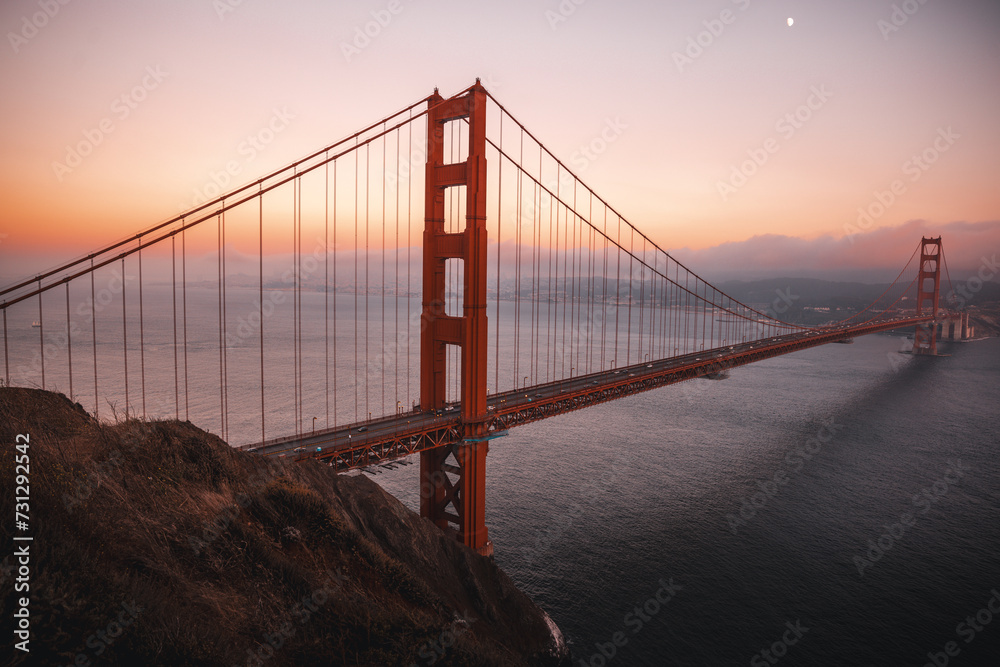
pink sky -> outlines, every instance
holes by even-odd
[[[995,121],[1000,102],[1000,5],[986,0],[916,3],[913,15],[893,14],[893,2],[721,0],[714,2],[438,2],[280,3],[276,2],[68,3],[47,17],[36,1],[12,0],[0,8],[4,124],[0,124],[0,276],[7,283],[178,214],[229,160],[241,166],[233,185],[253,180],[430,93],[436,85],[447,95],[482,77],[484,84],[558,156],[583,168],[580,176],[651,237],[707,276],[731,270],[818,273],[844,278],[903,263],[922,234],[943,235],[952,269],[971,270],[1000,247],[1000,125]],[[582,159],[582,151],[611,127],[617,128],[601,153]],[[274,140],[250,151],[245,140],[270,126]],[[91,153],[67,170],[71,148],[92,143]],[[367,27],[375,35],[366,42],[357,35]]]

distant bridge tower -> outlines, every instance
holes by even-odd
[[[447,380],[447,345],[461,347],[460,375],[463,440],[457,444],[423,451],[420,456],[421,514],[481,554],[490,555],[494,551],[485,526],[485,461],[488,450],[485,423],[487,412],[487,326],[486,131],[487,93],[478,80],[468,93],[445,102],[436,91],[429,101],[426,173],[425,226],[423,241],[423,293],[420,348],[420,407],[427,412],[445,407]],[[466,161],[444,164],[444,127],[447,122],[467,118],[469,154]],[[462,316],[445,313],[445,264],[448,259],[462,259],[464,298]],[[466,224],[463,232],[445,232],[445,189],[459,186],[466,186]]]
[[[923,237],[921,243],[916,316],[932,314],[936,317],[938,313],[941,260],[941,237],[933,238]],[[929,323],[917,325],[914,336],[913,354],[937,355],[937,321]]]

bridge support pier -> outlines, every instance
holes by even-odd
[[[429,518],[440,528],[482,555],[492,556],[493,549],[485,522],[485,463],[488,450],[488,442],[463,442],[422,452],[420,458],[421,515]]]
[[[448,374],[446,349],[450,344],[461,348],[460,393],[463,440],[457,445],[421,452],[421,514],[443,529],[452,530],[458,539],[483,555],[493,554],[485,523],[485,461],[489,444],[485,441],[487,354],[486,118],[487,94],[478,81],[467,93],[446,101],[436,93],[429,99],[425,207],[425,228],[423,238],[423,300],[420,349],[421,409],[432,412],[445,407]],[[447,122],[468,119],[468,158],[460,163],[444,164],[444,127]],[[448,259],[462,260],[464,302],[461,316],[446,314],[445,264]],[[445,228],[445,189],[464,186],[466,190],[465,230],[449,233]]]
[[[920,253],[920,260],[918,278],[916,316],[932,314],[937,318],[939,302],[941,259],[941,237],[934,238],[922,237]],[[938,322],[934,322],[918,325],[915,330],[914,337],[913,354],[937,355],[936,350]]]

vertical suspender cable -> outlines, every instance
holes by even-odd
[[[260,395],[261,403],[261,443],[265,443],[265,385],[264,362],[264,330],[263,299],[263,196],[262,181],[259,185],[258,200],[258,267],[259,271],[258,290],[258,300],[261,310],[259,338]]]
[[[690,271],[686,271],[685,278],[685,286],[686,290],[685,297],[685,322],[684,326],[685,336],[685,346],[684,350],[686,354],[688,351],[687,345],[689,340],[691,341],[693,353],[694,343],[689,325],[690,301],[691,294],[689,285]]]
[[[336,343],[337,333],[337,285],[338,281],[337,276],[337,163],[335,159],[334,163],[333,184],[333,263],[334,285],[333,323],[334,335],[333,387],[333,421],[335,425],[338,420],[337,387],[337,347]]]
[[[605,360],[606,340],[605,342],[607,319],[607,276],[608,248],[607,225],[607,207],[605,204],[604,209],[604,248],[603,283],[601,299],[602,312],[601,317],[601,371],[605,370]]]
[[[183,348],[184,371],[185,379],[184,385],[185,389],[185,420],[190,421],[189,402],[189,385],[187,329],[186,288],[186,230],[182,227],[182,263],[182,318]]]
[[[656,255],[656,247],[649,249],[653,256],[652,265],[649,270],[649,331],[646,337],[646,353],[649,357],[649,362],[656,358],[655,346],[656,342],[656,320],[658,313],[656,309],[656,303],[657,281],[658,277],[656,272],[658,259]]]
[[[657,359],[661,359],[667,356],[665,353],[665,338],[667,323],[667,311],[666,306],[668,289],[669,285],[666,279],[667,263],[667,258],[664,253],[664,267],[659,273],[657,277],[659,288],[656,304],[658,309],[658,332],[655,351]]]
[[[550,342],[550,333],[554,344],[555,329],[555,315],[553,315],[554,301],[557,293],[554,289],[554,269],[556,269],[557,255],[554,243],[554,225],[553,220],[555,205],[552,195],[549,195],[549,217],[548,226],[549,230],[548,249],[548,272],[547,281],[548,285],[546,337],[545,347],[546,351],[546,381],[555,380],[554,357],[551,353],[554,347]],[[552,362],[552,370],[550,376],[549,367],[550,358]],[[543,179],[540,171],[539,180]]]
[[[657,281],[658,277],[656,271],[658,258],[655,248],[652,249],[652,265],[650,269],[649,313],[648,317],[649,325],[649,331],[647,337],[647,344],[646,348],[649,362],[655,359],[654,345],[655,341],[656,322],[657,312],[656,307]]]
[[[708,310],[708,319],[707,344],[709,348],[714,348],[718,346],[715,343],[715,315],[716,291],[714,287],[706,283],[706,293],[710,288],[711,292],[711,298],[706,303],[706,307]]]
[[[619,353],[619,322],[621,299],[621,256],[622,252],[620,248],[616,250],[617,257],[615,306],[615,326],[614,330],[615,340],[614,346],[616,363]],[[616,238],[619,245],[621,244],[621,216],[616,214],[618,221],[617,233]],[[615,364],[619,366],[628,366],[627,358],[624,364],[620,363]]]
[[[399,293],[400,289],[399,272],[399,173],[401,132],[396,130],[396,151],[394,187],[395,191],[395,217],[394,292],[395,297],[394,310],[395,315],[394,328],[397,344],[400,336],[399,323]],[[395,366],[394,371],[394,381],[396,406],[400,406],[399,389],[399,356],[400,352],[398,344],[393,345]]]
[[[366,169],[365,192],[365,204],[366,208],[365,217],[365,288],[364,292],[365,298],[365,350],[364,359],[367,365],[369,346],[369,250],[369,233],[370,229],[369,218],[369,204],[370,144],[366,143]],[[365,413],[370,417],[369,393],[370,379],[366,371],[365,378]]]
[[[637,362],[643,361],[643,335],[644,313],[644,303],[645,289],[644,291],[645,277],[644,275],[646,254],[645,250],[645,238],[643,238],[642,249],[642,257],[639,264],[639,285],[640,289],[639,300],[639,311],[637,357]]]
[[[229,395],[228,388],[228,354],[227,313],[227,295],[226,276],[227,272],[226,259],[226,231],[225,206],[223,201],[223,209],[221,215],[221,252],[222,318],[222,336],[223,346],[222,350],[223,368],[223,406],[224,440],[228,441],[230,437],[228,402]]]
[[[302,312],[303,308],[303,282],[305,277],[303,272],[302,245],[302,178],[296,178],[297,189],[295,207],[297,212],[296,235],[297,279],[297,293],[298,293],[296,318],[297,324],[297,355],[296,359],[299,403],[298,408],[298,429],[301,434],[304,427],[304,407],[303,366],[302,362],[303,354],[302,334],[303,330]]]
[[[542,333],[542,206],[542,189],[536,185],[535,190],[538,196],[531,200],[532,206],[535,210],[532,216],[532,223],[535,228],[535,294],[534,298],[535,308],[535,340],[531,347],[535,353],[535,383],[538,384],[545,381],[541,369],[541,361],[542,355],[540,341]],[[538,150],[538,182],[542,181],[542,151]]]
[[[495,395],[499,390],[499,364],[500,350],[499,346],[500,302],[501,298],[500,287],[501,255],[502,247],[501,238],[502,184],[503,162],[502,156],[498,156],[497,161],[498,165],[497,210],[497,266],[496,279],[497,283],[496,294],[496,313],[494,325],[495,339],[495,357],[494,390]],[[499,147],[503,147],[503,124],[504,112],[500,109],[499,116]]]
[[[662,308],[659,358],[665,358],[670,356],[668,347],[669,343],[670,307],[670,291],[672,286],[669,281],[668,277],[669,267],[669,258],[664,252],[663,286],[661,296],[661,310]]]
[[[558,220],[556,213],[556,203],[551,195],[549,195],[549,221],[548,284],[547,321],[546,336],[546,381],[552,381],[556,380],[554,346],[556,333],[557,301],[558,292],[556,283],[558,274],[557,231]],[[550,358],[552,363],[551,376],[549,372],[549,366]]]
[[[556,213],[556,247],[562,257],[563,277],[563,288],[559,290],[559,256],[556,257],[556,338],[559,342],[556,355],[559,360],[559,379],[566,377],[566,305],[564,301],[566,293],[566,254],[559,242],[559,212],[566,216],[570,214],[561,203]],[[559,306],[562,302],[562,323],[559,322]],[[562,199],[561,188],[557,188],[557,192]],[[564,229],[562,236],[565,244],[566,233]],[[553,347],[557,346],[554,341]]]
[[[386,284],[385,261],[385,239],[386,223],[385,218],[386,188],[386,158],[387,142],[384,135],[381,142],[383,146],[382,161],[382,209],[381,216],[382,220],[381,245],[381,303],[381,319],[380,323],[381,341],[381,354],[385,355],[385,302]],[[382,366],[380,411],[385,412],[385,401],[386,369]],[[387,126],[383,124],[383,132]]]
[[[92,257],[90,274],[91,282],[91,313],[92,335],[93,362],[94,372],[94,386],[95,418],[99,418],[98,380],[97,359],[96,316],[96,310],[94,264]]]
[[[672,330],[673,336],[673,356],[679,356],[681,339],[680,332],[680,323],[682,314],[681,305],[681,294],[679,280],[679,265],[675,260],[675,276],[673,281],[674,287],[673,309],[674,317],[674,321]]]
[[[576,310],[576,314],[573,323],[575,365],[580,375],[585,374],[585,368],[583,358],[583,333],[580,321],[583,316],[584,301],[583,296],[583,289],[586,282],[584,274],[583,242],[585,220],[579,215],[574,212],[573,225],[574,242],[573,246],[574,278],[573,284],[574,296],[573,300]],[[573,205],[574,211],[578,211],[577,202],[577,186],[578,182],[574,179],[574,200]]]
[[[630,243],[628,252],[629,258],[628,280],[629,284],[628,307],[627,329],[626,338],[626,366],[631,364],[630,350],[631,348],[631,330],[632,308],[633,301],[632,297],[633,285],[633,271],[634,249],[634,228],[630,227]]]
[[[595,261],[594,248],[596,236],[596,229],[592,226],[590,229],[588,245],[588,254],[590,281],[588,292],[589,299],[588,304],[587,340],[588,342],[588,372],[593,371],[593,357],[594,319],[596,315],[595,304],[595,295],[594,291],[595,283]],[[589,222],[593,223],[593,193],[591,193],[589,198],[588,217]]]
[[[577,265],[577,277],[575,281],[576,289],[577,315],[574,326],[576,331],[577,342],[576,347],[576,361],[579,372],[582,376],[587,373],[586,334],[586,325],[585,318],[589,318],[589,307],[585,315],[585,308],[589,300],[584,297],[585,289],[589,291],[589,278],[587,274],[588,268],[586,262],[585,230],[590,222],[582,216],[575,216],[575,222],[579,222],[579,229],[577,233],[577,242],[575,246],[575,253],[578,257],[576,261]],[[576,194],[574,194],[574,208],[577,208]]]
[[[355,163],[355,178],[354,183],[355,187],[354,208],[354,366],[355,422],[358,422],[359,414],[360,386],[358,372],[358,363],[359,345],[358,332],[359,328],[358,307],[359,286],[358,282],[359,274],[359,263],[358,259],[359,239],[358,223],[359,219],[358,209],[359,199],[358,193],[360,188],[359,177],[359,152],[356,139],[356,146],[354,151]]]
[[[298,366],[297,362],[298,356],[298,291],[297,287],[299,278],[297,244],[297,211],[296,207],[297,197],[298,180],[293,178],[292,185],[292,249],[292,312],[291,317],[293,328],[292,332],[293,346],[292,364],[293,368],[293,400],[292,411],[294,431],[297,436],[301,436],[299,413],[300,399],[298,393]]]
[[[590,303],[589,290],[590,286],[589,269],[589,258],[587,253],[590,219],[579,216],[580,223],[578,241],[579,258],[578,263],[578,287],[577,291],[578,309],[577,325],[578,353],[577,362],[580,368],[581,375],[589,373],[589,356],[587,344],[587,336],[590,313]],[[583,297],[586,291],[587,297]],[[576,207],[576,200],[573,206]]]
[[[663,357],[669,357],[673,356],[672,348],[673,328],[675,317],[674,300],[675,302],[675,285],[669,278],[669,255],[665,255],[665,266],[664,273],[667,290],[665,303],[666,313],[664,340]]]
[[[411,320],[411,250],[412,220],[412,185],[414,169],[408,158],[407,180],[408,184],[407,211],[407,291],[406,295],[407,311],[407,331],[409,331]],[[411,355],[412,339],[407,337],[406,392],[407,405],[410,406],[410,394],[411,368],[410,359]],[[411,121],[407,123],[408,135],[407,145],[411,154],[413,153],[412,140],[412,110],[409,114]]]
[[[536,218],[538,253],[538,290],[536,307],[537,311],[537,329],[535,346],[536,350],[536,371],[538,375],[538,382],[542,383],[546,382],[546,374],[542,372],[541,357],[541,350],[543,346],[541,339],[542,324],[541,313],[543,273],[543,225],[542,208],[544,192],[542,188],[537,188],[538,195],[536,209]],[[539,148],[539,165],[538,182],[542,183],[542,176],[544,152]]]
[[[666,319],[666,312],[664,305],[668,285],[663,276],[666,271],[666,257],[663,271],[657,270],[656,282],[659,287],[658,299],[654,298],[654,304],[658,309],[657,313],[659,334],[656,338],[655,348],[654,352],[657,359],[661,359],[665,356],[663,352],[663,339]],[[659,253],[654,250],[654,267],[658,261]]]
[[[218,290],[218,329],[219,351],[219,387],[220,409],[220,435],[225,441],[225,412],[224,363],[223,359],[225,344],[223,337],[223,291],[222,268],[222,214],[217,215],[217,268]]]
[[[523,159],[523,129],[520,133],[520,147],[519,162],[516,166],[517,170],[515,212],[516,221],[515,234],[515,307],[514,326],[515,330],[514,341],[514,379],[516,388],[521,379],[519,370],[520,352],[520,285],[521,263],[521,208],[522,186],[522,173],[520,169],[520,163]]]
[[[710,340],[713,348],[719,347],[715,339],[715,305],[718,294],[717,290],[713,287],[712,296],[712,305],[710,317]]]
[[[330,152],[326,152],[324,166],[324,360],[325,389],[324,396],[326,412],[326,428],[330,427],[330,413],[329,366],[329,256],[330,252],[329,239],[329,164],[328,157]]]
[[[663,277],[666,267],[666,261],[664,261],[664,267],[662,271],[658,267],[660,253],[654,248],[654,266],[656,270],[654,277],[654,290],[653,307],[656,319],[654,339],[651,345],[651,357],[658,359],[663,359],[663,338],[666,312],[664,308],[664,302],[667,288],[667,284]]]
[[[123,327],[123,351],[124,373],[125,405],[125,418],[128,419],[129,407],[128,363],[127,350],[127,327],[126,308],[125,259],[122,258],[121,272],[122,278],[122,305]]]
[[[570,262],[569,309],[569,354],[570,378],[574,375],[576,370],[583,370],[580,362],[579,335],[578,319],[580,315],[580,292],[579,287],[580,279],[579,268],[577,264],[577,258],[580,248],[580,239],[577,235],[577,224],[580,220],[576,206],[576,192],[577,180],[573,178],[573,222],[567,237],[569,241]],[[581,365],[581,369],[575,368]]]
[[[536,253],[537,247],[536,238],[536,226],[535,194],[537,191],[537,183],[532,187],[531,222],[531,286],[530,297],[528,303],[530,314],[530,323],[528,351],[529,363],[529,375],[532,384],[537,384],[534,365],[536,343],[534,339],[535,327],[535,309],[536,299],[535,288],[537,275],[536,268]]]
[[[566,277],[569,281],[569,376],[573,377],[575,366],[580,362],[576,360],[576,292],[577,277],[576,272],[576,250],[578,246],[576,239],[576,223],[577,219],[576,208],[576,179],[573,178],[573,206],[572,210],[573,220],[573,226],[569,227],[569,215],[566,216],[566,249],[568,253],[566,258],[569,262],[569,269],[566,273]]]
[[[563,287],[560,297],[565,297],[569,292],[569,269],[568,262],[570,246],[569,245],[569,231],[568,222],[570,211],[565,206],[559,206],[564,213],[563,226]],[[567,312],[569,309],[569,304],[563,303],[562,330],[560,338],[561,342],[560,367],[560,377],[566,377],[566,360],[568,347],[566,343],[566,335],[567,329],[566,320]],[[562,197],[561,190],[560,197]]]
[[[660,273],[658,265],[659,254],[654,246],[651,250],[652,254],[650,315],[650,322],[649,355],[651,360],[659,358],[658,353],[658,334],[660,331],[660,325],[662,317],[662,310],[659,306],[662,295],[660,292]]]
[[[142,268],[142,243],[140,237],[140,247],[138,252],[139,290],[140,349],[140,371],[143,419],[147,416],[145,385],[144,340],[144,316]]]
[[[703,313],[701,330],[702,340],[701,350],[705,350],[705,345],[707,326],[707,293],[708,285],[703,281],[699,281],[702,287],[703,296],[701,305]]]
[[[226,234],[225,205],[223,201],[223,209],[221,215],[221,253],[222,317],[222,334],[223,346],[222,350],[223,368],[223,416],[224,432],[223,439],[228,441],[230,437],[229,424],[228,397],[228,357],[227,314],[226,275],[227,271],[226,262]]]
[[[66,331],[67,339],[68,365],[69,384],[70,394],[70,400],[75,402],[73,387],[72,362],[72,348],[71,333],[70,310],[69,281],[65,283],[66,299],[66,317],[67,327]]]
[[[678,305],[679,300],[678,291],[679,286],[676,282],[676,275],[677,265],[675,261],[675,279],[670,282],[670,298],[669,302],[670,312],[669,330],[667,356],[676,356],[678,351],[677,346],[677,338],[676,329],[679,318]],[[667,268],[667,276],[669,276],[669,265]]]
[[[670,345],[672,329],[673,303],[673,285],[669,278],[669,255],[664,254],[664,300],[663,304],[664,310],[664,323],[661,347],[661,357],[666,358],[671,357],[672,353]]]
[[[570,269],[568,275],[571,279],[570,288],[570,328],[569,332],[570,338],[570,376],[573,377],[575,365],[579,364],[577,346],[578,331],[577,322],[578,311],[577,296],[577,285],[578,281],[577,268],[577,253],[579,246],[576,234],[578,221],[577,208],[577,181],[574,177],[573,183],[572,228],[567,237],[568,247],[570,254]]]
[[[300,358],[301,354],[301,320],[300,316],[301,308],[301,284],[303,277],[301,270],[302,262],[300,242],[301,226],[300,197],[301,181],[296,175],[293,182],[293,239],[292,243],[294,276],[293,283],[293,367],[294,371],[293,376],[295,400],[294,411],[296,434],[302,436],[302,408],[304,401],[301,391],[302,386]]]

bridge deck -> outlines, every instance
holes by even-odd
[[[487,432],[494,437],[513,427],[686,380],[711,375],[720,371],[788,353],[859,336],[930,322],[933,316],[893,319],[859,326],[818,331],[812,330],[713,349],[590,374],[488,396]],[[425,450],[460,442],[464,436],[459,404],[454,404],[439,413],[411,412],[268,441],[240,448],[272,456],[320,459],[342,471],[399,458]]]

